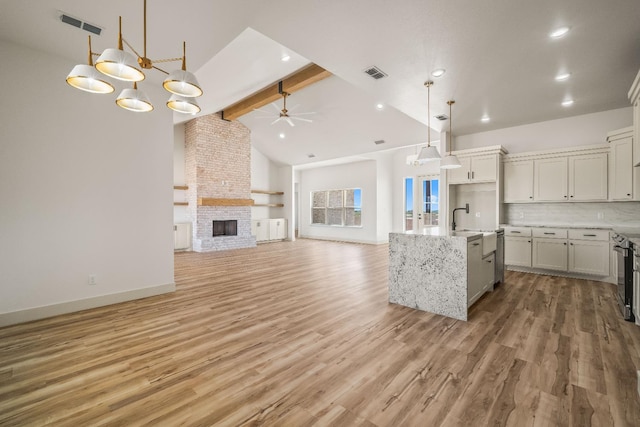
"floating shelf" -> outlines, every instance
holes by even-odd
[[[183,186],[173,186],[173,189],[176,190],[188,190],[189,187],[185,185]]]
[[[270,204],[253,204],[253,206],[260,207],[284,207],[284,204],[282,203],[272,203]]]
[[[188,206],[188,202],[174,202],[174,206]]]
[[[213,198],[198,198],[198,206],[253,206],[254,204],[253,199],[235,199]]]
[[[251,193],[258,194],[279,195],[284,195],[284,192],[280,191],[259,190],[258,190],[253,189],[252,188]]]

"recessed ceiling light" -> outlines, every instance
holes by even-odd
[[[290,55],[286,54],[281,57],[281,61],[286,62],[288,62],[290,59]]]
[[[567,73],[562,73],[558,74],[555,78],[556,81],[565,81],[569,79],[571,75],[571,73]]]
[[[572,99],[568,99],[562,102],[562,106],[567,107],[571,106],[572,104],[573,106],[574,101]]]
[[[555,39],[564,37],[570,30],[570,28],[568,27],[560,27],[550,33],[549,36],[550,37]]]
[[[376,109],[380,110],[384,109],[384,105],[382,103],[378,103],[377,105],[376,103]]]
[[[447,71],[444,69],[437,69],[433,71],[432,71],[431,75],[434,77],[440,77]]]
[[[286,135],[284,133],[280,133],[279,136],[280,139],[284,139]]]
[[[490,122],[490,117],[485,115],[481,118],[481,122],[486,123]]]

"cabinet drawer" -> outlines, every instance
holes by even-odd
[[[506,227],[504,228],[505,234],[505,236],[524,237],[530,237],[531,235],[531,228],[527,227]]]
[[[579,229],[569,229],[569,239],[576,240],[584,240],[605,241],[609,241],[609,230]]]
[[[567,229],[544,228],[534,228],[532,232],[534,237],[543,238],[561,238],[566,239],[568,235]]]

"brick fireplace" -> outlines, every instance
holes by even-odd
[[[188,205],[187,212],[193,225],[193,251],[204,252],[251,247],[256,247],[255,237],[251,235],[251,206],[230,206],[225,204],[213,206],[202,206],[197,202],[202,198],[225,200],[246,200],[251,198],[251,146],[249,129],[237,121],[223,121],[218,113],[196,118],[186,123],[185,130],[185,176],[188,187],[187,193]],[[214,221],[218,223],[235,221],[235,235],[225,233],[221,234],[218,224],[214,234]]]

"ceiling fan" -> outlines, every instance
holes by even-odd
[[[280,92],[283,97],[283,108],[281,109],[274,103],[271,104],[275,109],[277,111],[277,115],[268,112],[260,109],[255,109],[255,110],[269,115],[261,118],[276,118],[270,125],[283,121],[287,123],[291,126],[295,126],[293,120],[297,120],[311,123],[313,120],[305,118],[299,116],[310,115],[315,114],[315,112],[295,113],[290,113],[298,106],[294,106],[291,110],[287,110],[286,105],[287,97],[291,95],[287,92],[281,90]]]

